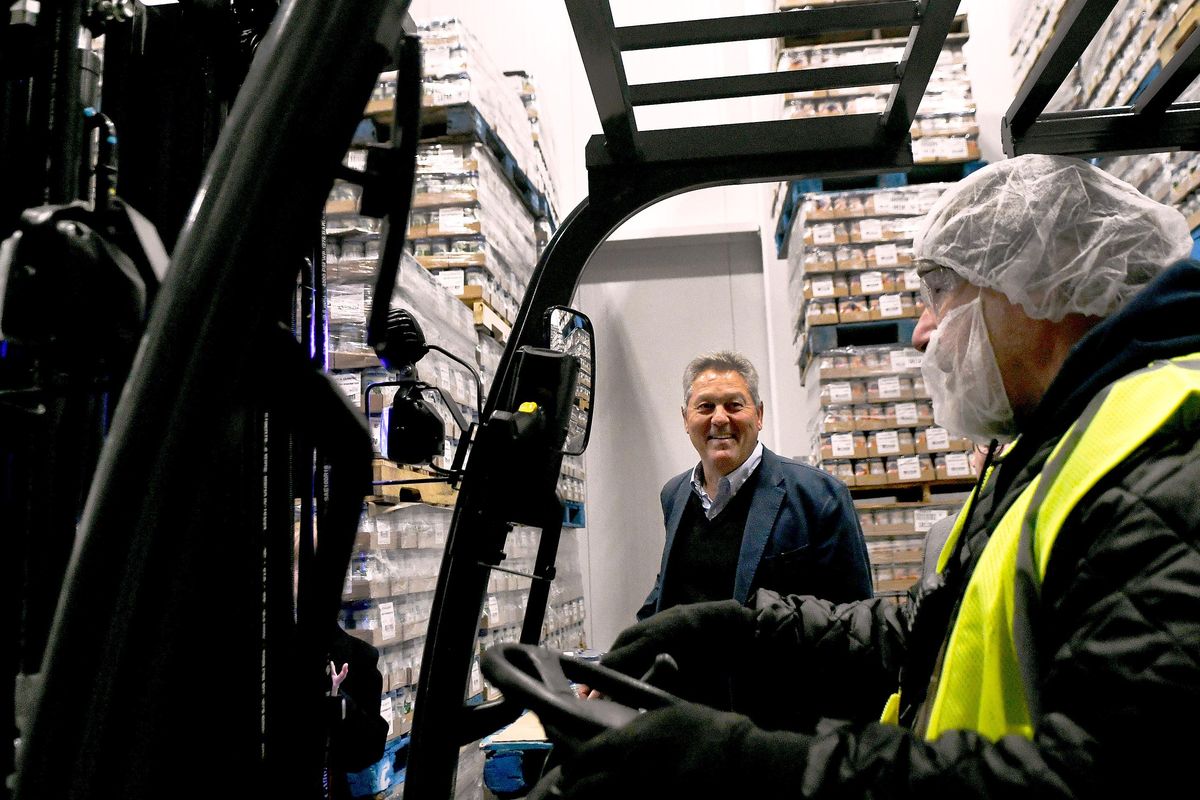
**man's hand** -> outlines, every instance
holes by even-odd
[[[628,796],[693,797],[756,797],[755,787],[766,781],[780,787],[795,779],[798,788],[810,737],[796,734],[767,733],[756,728],[748,718],[689,703],[683,703],[644,714],[625,727],[598,736],[562,765],[561,772],[546,777],[560,796],[574,800]],[[786,774],[763,774],[764,768],[776,770],[787,764]]]
[[[576,684],[576,694],[579,699],[585,699],[589,700],[596,699],[600,699],[606,697],[601,692],[591,689],[587,684]]]
[[[329,669],[331,676],[332,687],[331,688],[330,696],[338,696],[339,692],[339,688],[348,674],[348,662],[344,663],[342,667],[339,671],[333,661],[329,661]]]
[[[742,656],[754,639],[756,614],[733,600],[728,600],[673,607],[623,631],[601,660],[602,665],[635,677],[643,676],[652,667],[659,653],[669,653],[675,660],[685,681],[702,680],[727,674],[734,659]]]

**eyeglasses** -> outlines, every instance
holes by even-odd
[[[918,272],[921,284],[921,296],[926,308],[930,311],[935,320],[939,319],[948,300],[968,281],[950,268],[928,262],[926,266],[918,267]]]

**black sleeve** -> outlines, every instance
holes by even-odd
[[[821,718],[865,721],[878,718],[889,695],[897,690],[899,670],[904,654],[906,626],[900,607],[883,597],[838,605],[812,596],[784,596],[760,589],[747,605],[758,611],[755,642],[734,681],[734,709],[751,716],[759,725],[770,728],[809,729]]]
[[[1059,534],[1043,586],[1037,632],[1044,668],[1039,694],[1042,711],[1032,740],[1012,735],[993,742],[971,731],[949,731],[930,743],[899,727],[876,723],[843,727],[817,737],[801,749],[783,735],[757,734],[743,753],[732,755],[746,770],[769,775],[802,797],[910,797],[1015,798],[1122,797],[1166,793],[1194,784],[1193,737],[1184,733],[1200,714],[1200,504],[1193,499],[1200,480],[1200,444],[1179,445],[1173,456],[1145,461],[1119,480],[1097,488],[1080,506]],[[793,612],[809,620],[807,597]],[[852,649],[840,644],[833,651],[847,653]]]

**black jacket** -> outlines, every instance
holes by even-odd
[[[378,667],[379,652],[374,646],[351,635],[335,624],[331,630],[330,659],[338,670],[345,664],[350,665],[345,679],[339,688],[339,695],[325,698],[329,743],[329,765],[332,799],[351,798],[345,774],[365,769],[382,758],[389,725],[380,715],[380,704],[384,681]]]
[[[742,688],[745,705],[761,725],[787,725],[777,699],[786,689],[806,689],[795,701],[805,712],[855,721],[830,730],[827,722],[788,778],[794,797],[1102,797],[1143,794],[1194,784],[1191,741],[1200,712],[1200,402],[1191,403],[1087,495],[1061,529],[1046,570],[1035,626],[1039,652],[1041,717],[1032,740],[1011,736],[994,743],[970,731],[952,731],[929,743],[905,727],[863,722],[877,715],[900,681],[906,698],[922,700],[959,599],[993,526],[1041,469],[1054,445],[1099,389],[1153,361],[1200,351],[1200,263],[1180,262],[1078,343],[1038,408],[982,492],[957,554],[944,574],[914,592],[907,607],[876,599],[838,606],[810,597],[757,594],[759,665],[768,657],[787,680],[776,685],[775,703],[748,680]],[[902,719],[911,724],[921,710],[914,705]]]

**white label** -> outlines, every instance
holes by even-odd
[[[901,457],[897,459],[898,475],[899,479],[904,481],[919,480],[921,476],[920,459],[914,455],[907,457]]]
[[[814,297],[832,297],[834,294],[834,284],[832,278],[825,278],[823,279],[814,279],[812,282],[812,292]]]
[[[392,530],[385,528],[386,529],[376,531],[376,539],[380,547],[390,547],[392,543]]]
[[[878,305],[881,317],[894,317],[902,315],[902,308],[900,295],[893,294],[891,295],[881,295],[878,299]]]
[[[905,290],[910,291],[919,291],[921,287],[920,278],[916,269],[906,269],[903,273],[903,278]]]
[[[865,219],[860,222],[859,229],[861,241],[867,242],[878,241],[883,238],[882,233],[882,227],[880,221],[875,219]]]
[[[383,452],[381,416],[372,416],[370,419],[370,430],[373,448],[378,454]]]
[[[876,294],[883,292],[883,280],[881,272],[865,272],[860,275],[861,292]]]
[[[438,226],[441,232],[445,233],[450,232],[463,232],[467,230],[465,220],[464,209],[457,207],[450,208],[441,208],[438,212]]]
[[[900,378],[893,376],[891,377],[883,377],[878,380],[878,391],[880,399],[898,399],[901,395]]]
[[[446,270],[440,270],[435,273],[435,277],[440,285],[456,296],[462,294],[465,290],[465,271],[460,269],[450,269]]]
[[[914,511],[914,527],[917,532],[927,532],[933,524],[949,515],[949,511],[945,509],[918,509]]]
[[[394,603],[390,601],[379,605],[379,609],[382,635],[384,639],[393,639],[396,635],[396,623]]]
[[[923,353],[915,350],[905,351],[907,370],[920,372],[923,362]]]
[[[926,430],[926,441],[927,449],[932,450],[944,450],[949,448],[949,438],[948,433],[944,428],[936,427],[932,427]]]
[[[349,400],[356,408],[360,408],[362,403],[362,387],[361,376],[357,373],[339,373],[331,376],[339,389],[346,395]]]
[[[889,355],[892,371],[901,372],[906,371],[908,367],[908,359],[906,351],[902,350],[892,350]]]
[[[915,403],[900,403],[896,405],[896,424],[900,426],[913,425],[917,424],[918,420],[918,415],[917,408]]]
[[[879,214],[891,214],[896,213],[896,202],[898,198],[894,193],[885,193],[874,194],[874,202],[875,212]]]
[[[813,227],[813,243],[820,245],[835,244],[835,233],[834,226],[829,224],[818,225]]]
[[[947,477],[965,477],[970,476],[971,472],[970,466],[967,454],[963,453],[950,453],[945,456],[946,471]]]
[[[480,694],[483,688],[482,677],[479,667],[478,661],[473,661],[470,676],[469,695],[472,696]]]
[[[380,715],[388,724],[388,736],[392,735],[394,730],[393,725],[393,705],[391,696],[382,697],[380,704]]]
[[[831,383],[829,387],[830,403],[847,403],[852,402],[852,388],[850,383]]]
[[[928,161],[936,159],[940,153],[941,149],[937,141],[929,138],[919,138],[912,141],[912,152],[915,161]]]
[[[854,450],[853,435],[848,433],[843,433],[839,434],[833,434],[831,437],[832,453],[834,457],[850,457],[854,455]]]
[[[365,287],[356,287],[352,289],[343,288],[329,294],[329,316],[331,320],[365,321]]]
[[[501,624],[500,615],[500,609],[498,599],[496,595],[489,595],[487,603],[488,608],[489,626],[495,626]]]
[[[881,266],[895,266],[898,262],[898,252],[896,244],[886,244],[882,245],[878,245],[874,248],[876,265]]]
[[[881,455],[899,454],[899,448],[898,433],[895,431],[881,431],[876,436],[877,452]]]
[[[969,157],[969,153],[967,140],[963,138],[948,138],[942,140],[939,154],[941,158],[949,159],[964,160]]]

